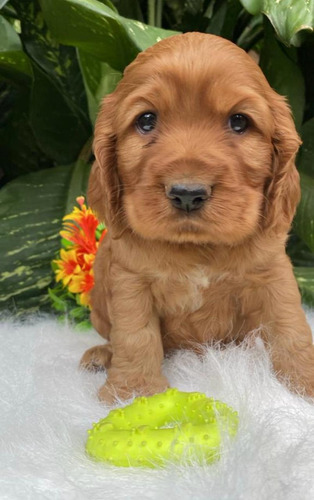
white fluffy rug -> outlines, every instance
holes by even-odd
[[[281,500],[314,500],[314,404],[292,394],[278,382],[272,373],[268,358],[260,341],[253,347],[231,347],[225,350],[208,349],[203,360],[188,352],[179,352],[165,362],[164,370],[173,386],[185,391],[199,391],[228,403],[239,412],[240,425],[237,437],[223,449],[221,460],[213,465],[176,466],[170,465],[163,469],[148,469],[119,468],[94,462],[85,455],[84,448],[88,430],[92,423],[107,415],[108,409],[96,401],[96,390],[104,380],[104,375],[84,373],[78,370],[78,361],[84,350],[100,341],[97,333],[77,333],[70,326],[60,325],[54,318],[38,318],[31,323],[23,324],[4,319],[0,324],[1,336],[0,371],[0,499],[19,499],[95,500],[144,499]],[[314,331],[314,312],[308,314]]]

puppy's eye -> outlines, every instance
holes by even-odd
[[[138,130],[142,133],[148,133],[152,131],[156,127],[157,117],[155,113],[151,112],[146,112],[138,117],[136,121],[136,126]]]
[[[248,127],[249,126],[249,122],[248,118],[244,115],[240,114],[233,114],[229,119],[229,125],[231,129],[235,132],[240,134],[244,132]]]

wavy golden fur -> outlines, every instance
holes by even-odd
[[[299,177],[294,161],[300,143],[286,100],[272,90],[256,63],[242,50],[230,42],[216,36],[189,32],[163,40],[139,55],[127,68],[116,90],[104,99],[96,124],[94,145],[95,161],[90,178],[88,200],[110,230],[100,246],[95,263],[95,285],[92,295],[92,324],[109,343],[91,349],[82,357],[81,364],[90,369],[108,368],[107,382],[99,391],[100,400],[112,402],[115,397],[128,398],[134,393],[148,395],[165,389],[168,383],[161,370],[164,353],[173,348],[197,348],[202,343],[239,341],[260,327],[260,334],[269,348],[275,370],[281,378],[288,376],[296,389],[314,396],[314,351],[310,329],[305,318],[291,264],[285,252],[286,239],[300,196]],[[174,185],[193,190],[195,185],[206,193],[199,208],[188,211],[178,208],[169,194]],[[153,112],[157,117],[153,129],[146,132],[138,128],[138,116]],[[247,129],[240,133],[231,128],[230,116],[239,114],[247,118]]]

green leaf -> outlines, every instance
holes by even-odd
[[[298,156],[298,166],[302,172],[314,178],[314,118],[310,119],[302,127],[301,131],[301,135],[303,143],[301,147],[300,152]]]
[[[234,40],[236,43],[238,45],[246,51],[248,51],[255,47],[256,43],[263,38],[264,33],[263,20],[263,15],[258,15],[253,17],[246,23],[244,28],[242,32],[236,40]]]
[[[92,325],[90,320],[88,319],[85,320],[80,322],[76,325],[75,330],[79,332],[86,332],[84,331],[88,330],[92,329]],[[89,318],[89,314],[88,312],[88,316]]]
[[[138,52],[147,48],[163,38],[171,36],[174,32],[148,26],[137,21],[124,18],[99,1],[95,0],[40,0],[45,19],[54,37],[61,43],[74,46],[87,52],[107,63],[116,70],[121,71],[134,59]]]
[[[58,291],[60,293],[59,288],[57,292],[57,288],[53,289],[48,288],[48,295],[52,302],[52,307],[56,310],[63,313],[66,313],[68,308],[66,300],[58,295]]]
[[[11,24],[2,16],[0,16],[0,76],[16,83],[25,85],[29,85],[32,79],[32,68],[29,60],[27,56],[23,51],[21,43],[18,35]]]
[[[75,164],[73,168],[71,178],[69,183],[67,192],[67,196],[65,200],[65,213],[67,214],[73,211],[73,207],[77,205],[76,198],[82,194],[82,187],[86,187],[88,183],[89,173],[90,175],[90,168],[88,164],[79,158]],[[64,246],[68,246],[69,241],[68,243]]]
[[[60,321],[70,321],[74,324],[77,331],[82,331],[88,329],[92,327],[90,320],[90,312],[89,308],[84,306],[78,305],[78,297],[73,295],[64,288],[61,283],[57,283],[52,289],[48,288],[48,294],[51,301],[52,306],[58,313]]]
[[[60,239],[59,232],[61,228],[62,218],[65,213],[65,203],[69,186],[75,169],[75,165],[57,167],[22,176],[6,185],[0,192],[0,252],[2,257],[0,261],[0,308],[9,308],[17,312],[38,310],[50,306],[50,301],[47,290],[53,279],[51,263],[60,247]],[[86,186],[82,185],[77,195],[85,194]],[[89,172],[89,166],[85,164],[85,170]]]
[[[228,7],[227,2],[224,2],[219,4],[218,9],[215,9],[208,27],[207,28],[206,32],[217,35],[221,34],[227,13]],[[236,20],[235,18],[234,21]]]
[[[313,253],[314,251],[314,179],[310,177],[303,173],[301,173],[301,184],[302,196],[301,201],[298,207],[297,212],[295,219],[294,226],[296,231],[299,236],[306,244]]]
[[[83,306],[79,306],[70,310],[69,316],[75,320],[84,320],[89,314],[89,310]]]
[[[103,97],[113,91],[122,76],[122,73],[117,71],[110,67],[107,63],[103,62],[87,53],[82,50],[79,50],[79,59],[87,97],[89,110],[89,115],[92,123],[94,124],[99,108],[100,103]]]
[[[314,22],[314,0],[240,0],[242,4],[251,14],[255,15],[259,13],[263,13],[267,16],[281,40],[287,45],[299,46],[301,42],[303,33],[305,31],[313,32]]]
[[[314,267],[314,253],[310,251],[307,245],[302,241],[293,228],[293,231],[288,240],[287,247],[287,252],[292,261],[293,265],[297,267]]]
[[[244,7],[250,14],[255,15],[261,12],[262,12],[264,1],[262,0],[240,0],[240,1]]]
[[[216,2],[213,8],[213,12],[210,17],[210,21],[209,25],[205,31],[209,33],[218,35],[228,39],[232,40],[235,28],[238,21],[238,17],[241,10],[241,6],[238,0],[227,0],[229,1]]]
[[[32,62],[24,52],[20,39],[12,25],[0,16],[0,113],[1,117],[0,142],[3,182],[7,182],[21,174],[47,167],[51,165],[51,160],[40,148],[29,120],[29,106],[31,86],[33,78]]]
[[[38,144],[29,120],[29,99],[30,92],[28,88],[20,86],[17,87],[13,84],[0,81],[0,136],[1,166],[2,174],[4,174],[3,181],[7,182],[18,176],[34,171],[51,166],[51,159],[44,154]]]
[[[73,109],[69,107],[66,97],[56,86],[42,70],[34,66],[34,75],[35,77],[31,95],[30,110],[30,122],[41,148],[44,152],[58,163],[68,163],[75,160],[84,144],[90,136],[90,132],[73,112]]]
[[[314,306],[314,268],[304,267],[294,267],[294,273],[296,277],[302,296],[302,300],[310,306]]]
[[[83,83],[78,63],[75,49],[71,47],[60,46],[53,38],[47,27],[40,8],[38,0],[24,0],[21,2],[18,0],[11,0],[21,21],[21,38],[26,52],[34,63],[44,72],[63,95],[66,101],[68,106],[85,127],[88,127],[87,110],[87,105]]]
[[[91,134],[91,128],[87,113],[87,103],[81,74],[75,50],[71,47],[62,47],[52,38],[44,20],[37,0],[11,0],[11,4],[15,9],[21,21],[21,37],[25,51],[27,52],[32,63],[34,78],[31,95],[30,106],[30,119],[32,128],[43,152],[58,164],[69,163],[76,160],[78,154],[83,145]]]
[[[118,12],[118,10],[115,6],[111,0],[98,0],[105,5],[107,5],[112,10],[116,12]]]
[[[305,100],[305,88],[303,76],[299,67],[296,61],[296,49],[292,48],[288,49],[277,41],[268,21],[265,25],[265,35],[264,42],[260,57],[260,65],[270,85],[280,94],[287,97],[291,107],[296,125],[299,130],[302,122]]]
[[[0,9],[3,8],[8,1],[9,0],[0,0]]]

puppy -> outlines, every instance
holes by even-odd
[[[300,196],[299,177],[294,161],[300,143],[286,100],[272,90],[259,68],[244,51],[225,39],[208,34],[188,33],[163,40],[139,55],[127,68],[116,90],[104,99],[96,124],[94,146],[95,160],[90,177],[88,199],[101,220],[105,221],[109,230],[99,249],[95,263],[95,286],[92,293],[92,323],[101,336],[110,342],[91,349],[84,354],[80,364],[90,369],[108,369],[107,381],[99,392],[100,400],[111,403],[116,397],[124,399],[136,394],[149,395],[166,389],[168,383],[161,370],[164,353],[173,348],[196,348],[202,343],[241,341],[253,330],[261,327],[261,335],[269,349],[275,371],[282,378],[289,377],[296,390],[314,396],[314,351],[310,329],[305,318],[291,264],[285,252],[287,236]]]

